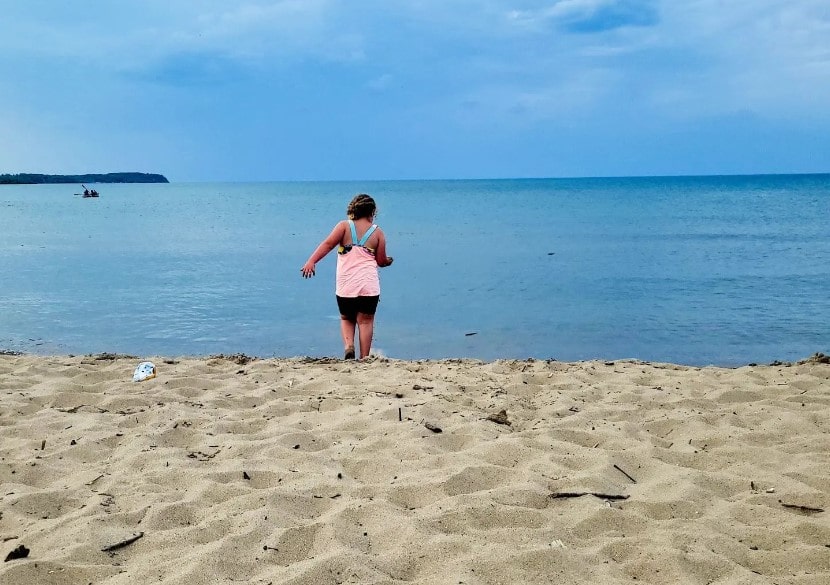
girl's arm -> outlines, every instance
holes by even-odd
[[[386,267],[391,265],[393,261],[392,257],[386,255],[386,244],[385,235],[379,227],[377,230],[378,238],[377,246],[375,252],[376,259],[378,267]]]
[[[315,275],[316,263],[324,257],[335,247],[340,244],[344,236],[346,221],[341,221],[334,227],[332,231],[319,245],[309,258],[301,269],[302,276],[305,278],[310,278]]]

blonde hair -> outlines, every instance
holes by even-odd
[[[353,220],[375,216],[376,210],[376,205],[374,199],[366,193],[363,194],[358,194],[352,199],[347,208],[347,214],[348,218]]]

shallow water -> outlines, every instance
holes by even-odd
[[[286,183],[99,185],[100,199],[81,199],[71,185],[0,186],[0,348],[39,353],[88,353],[105,351],[146,355],[202,355],[241,352],[258,356],[341,355],[334,291],[334,256],[323,259],[313,280],[302,280],[299,267],[343,214],[354,193],[370,192],[380,204],[377,221],[386,233],[395,264],[381,272],[383,294],[376,322],[375,348],[392,358],[554,358],[563,360],[632,358],[702,365],[793,360],[830,348],[830,175],[793,176]]]

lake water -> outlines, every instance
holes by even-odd
[[[370,192],[379,204],[378,224],[385,230],[395,265],[381,271],[382,295],[376,322],[375,348],[393,358],[555,358],[561,360],[634,358],[700,365],[728,365],[798,359],[830,348],[830,175],[788,176],[280,183],[97,185],[100,199],[82,199],[73,185],[0,186],[0,348],[43,354],[115,352],[140,356],[244,353],[257,356],[342,355],[334,289],[334,254],[319,262],[317,277],[303,281],[299,269],[322,238],[344,217],[346,204],[358,192]]]

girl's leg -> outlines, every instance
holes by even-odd
[[[341,314],[341,333],[344,344],[344,349],[346,353],[347,359],[353,359],[354,357],[355,324],[356,323],[347,317]],[[350,358],[348,356],[350,349],[352,354]]]
[[[358,313],[357,317],[357,321],[360,345],[360,359],[367,357],[370,353],[373,336],[374,315]]]

